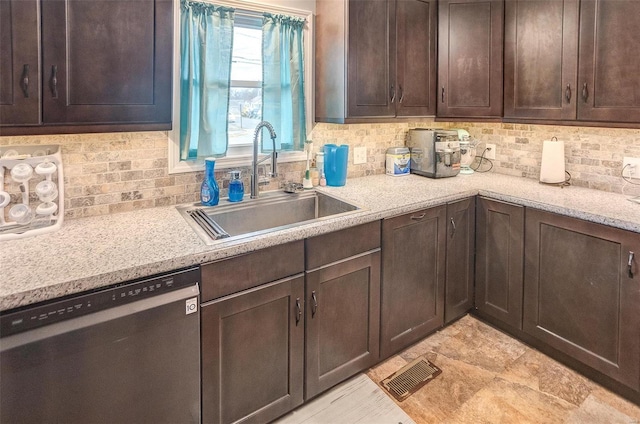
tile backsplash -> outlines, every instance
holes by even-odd
[[[555,136],[565,143],[566,170],[571,173],[573,185],[627,194],[640,195],[640,186],[627,184],[620,176],[623,156],[640,157],[640,129],[623,129],[494,123],[435,122],[391,124],[317,124],[311,135],[316,151],[325,143],[350,144],[349,178],[384,173],[386,151],[389,147],[403,145],[408,129],[417,127],[464,128],[479,142],[496,144],[496,155],[491,172],[538,179],[543,141]],[[0,136],[0,145],[35,144],[58,144],[62,146],[65,181],[65,210],[66,218],[100,215],[143,208],[193,202],[198,201],[202,172],[168,174],[168,137],[166,132],[139,132],[40,136]],[[281,179],[301,181],[304,171],[304,162],[279,164],[279,180],[272,182],[262,190],[277,189]],[[367,147],[367,163],[360,165],[352,165],[353,147]],[[228,170],[217,170],[216,177],[222,189],[221,196],[226,196],[228,184]],[[249,167],[241,168],[247,192],[249,181]],[[484,145],[479,143],[478,150],[480,154]]]

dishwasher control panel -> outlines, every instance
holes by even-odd
[[[113,286],[82,294],[75,295],[69,298],[60,299],[38,305],[30,305],[20,310],[0,313],[0,337],[4,337],[58,322],[99,311],[175,290],[180,288],[199,283],[200,277],[199,267],[149,277],[139,280],[121,283]]]

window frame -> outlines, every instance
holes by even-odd
[[[306,19],[306,24],[304,32],[305,66],[304,74],[305,80],[305,96],[307,136],[309,136],[313,127],[314,105],[313,99],[314,87],[314,78],[313,74],[314,64],[314,17],[311,11],[269,4],[257,3],[246,1],[223,0],[210,2],[215,4],[258,13],[267,12],[287,15]],[[180,85],[179,81],[180,69],[180,1],[174,1],[174,39],[173,62],[173,118],[172,130],[168,131],[168,174],[174,174],[200,171],[204,170],[204,163],[203,159],[192,161],[180,161]],[[230,147],[232,154],[225,157],[216,159],[216,169],[225,169],[250,166],[252,161],[252,145]],[[303,161],[307,159],[304,151],[294,152],[278,152],[278,163]]]

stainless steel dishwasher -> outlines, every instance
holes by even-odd
[[[194,268],[153,277],[6,313],[0,315],[0,423],[198,423],[200,419],[200,370],[199,269]]]

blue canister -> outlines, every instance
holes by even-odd
[[[241,179],[241,170],[235,170],[230,172],[230,178],[228,200],[231,202],[239,202],[243,200],[244,192],[244,185]]]
[[[345,145],[326,144],[323,149],[324,153],[324,169],[326,181],[328,186],[343,186],[346,184],[349,146]]]
[[[203,181],[201,185],[200,196],[202,205],[209,206],[216,206],[219,202],[219,187],[215,179],[214,171],[215,163],[215,158],[205,158],[205,173]]]

